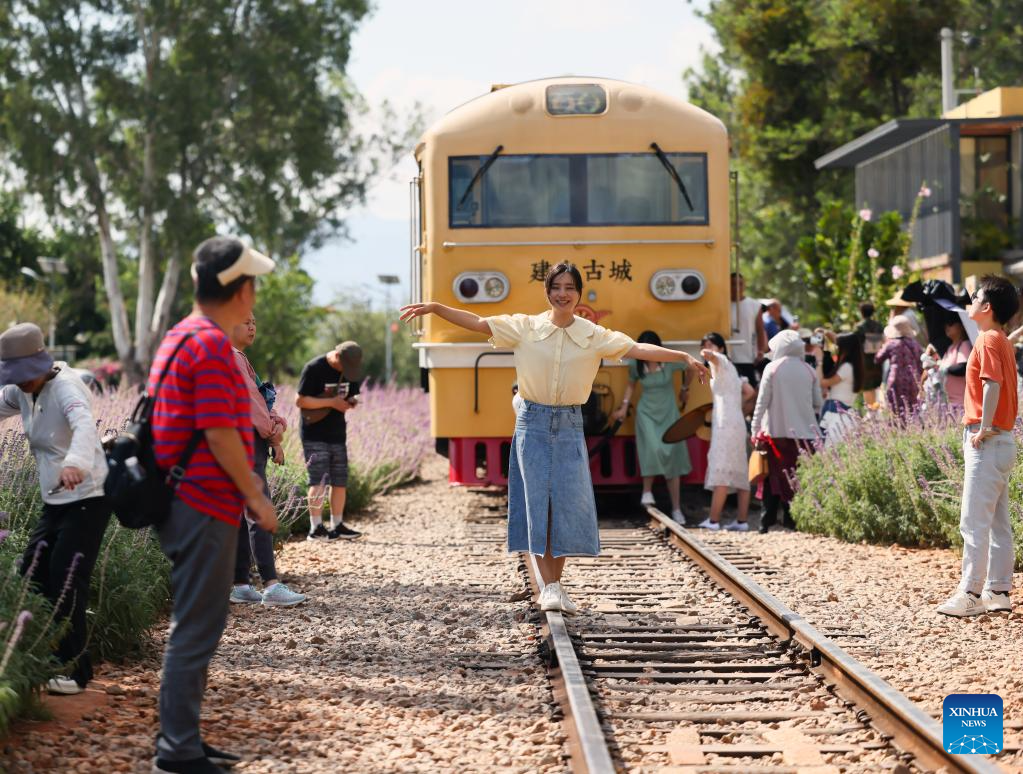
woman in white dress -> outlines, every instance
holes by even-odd
[[[755,393],[753,389],[739,374],[727,355],[726,341],[719,333],[708,333],[701,342],[701,354],[711,370],[711,387],[713,396],[712,431],[705,482],[705,488],[713,492],[709,518],[703,521],[698,527],[714,530],[720,529],[720,519],[728,494],[736,491],[738,496],[738,519],[726,527],[730,530],[748,531],[747,521],[750,499],[748,472],[747,433],[742,404]]]

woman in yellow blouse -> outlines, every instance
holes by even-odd
[[[517,415],[509,466],[509,500],[508,549],[512,552],[527,551],[537,556],[537,564],[545,584],[539,600],[541,609],[575,613],[578,609],[561,587],[560,581],[567,556],[594,556],[600,553],[596,511],[580,407],[587,399],[602,359],[628,358],[662,362],[685,362],[704,379],[707,372],[701,363],[686,353],[647,344],[638,344],[625,334],[613,331],[574,315],[583,288],[581,273],[572,263],[560,263],[551,268],[544,281],[550,311],[536,315],[516,314],[485,317],[433,302],[402,307],[402,321],[432,313],[462,328],[490,335],[492,346],[513,349],[519,392],[524,401]]]

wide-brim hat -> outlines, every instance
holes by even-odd
[[[884,330],[884,334],[886,338],[891,339],[903,337],[913,337],[915,332],[909,318],[903,315],[896,315],[890,319]]]
[[[884,303],[888,306],[897,307],[911,307],[915,306],[914,302],[905,299],[903,295],[903,291],[899,290],[889,299]]]
[[[52,369],[54,362],[53,357],[45,348],[43,334],[39,327],[31,323],[21,323],[10,328],[0,335],[0,385],[22,384],[46,375]]]
[[[342,365],[342,373],[349,381],[360,381],[363,377],[363,359],[361,346],[357,342],[351,341],[345,341],[338,345],[335,350],[338,354]]]

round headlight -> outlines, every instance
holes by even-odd
[[[688,275],[682,281],[681,288],[684,293],[691,296],[696,295],[700,292],[702,285],[700,278],[693,275]]]
[[[661,298],[668,298],[674,293],[676,284],[674,278],[668,275],[663,275],[657,279],[655,285],[655,294]]]
[[[479,283],[474,278],[464,278],[459,284],[459,292],[464,298],[469,299],[475,297],[479,292]]]
[[[491,277],[486,280],[484,287],[486,295],[492,298],[498,298],[505,292],[505,285],[503,281],[496,277]]]

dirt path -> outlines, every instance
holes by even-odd
[[[312,599],[294,610],[234,605],[225,637],[212,664],[202,726],[208,742],[249,756],[238,772],[564,771],[559,723],[550,721],[549,688],[534,645],[535,628],[525,619],[529,603],[508,600],[522,586],[515,562],[504,553],[500,522],[473,524],[466,516],[479,512],[490,497],[448,487],[446,461],[436,458],[424,470],[425,481],[378,500],[372,511],[352,522],[367,535],[355,544],[291,542],[278,562],[284,580]],[[69,711],[58,722],[22,723],[4,753],[10,771],[149,772],[155,730],[159,664],[157,656],[128,668],[104,664],[90,698],[78,723]]]

